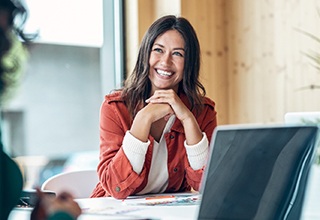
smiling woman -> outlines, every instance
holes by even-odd
[[[143,38],[134,70],[126,81],[124,88],[106,96],[101,108],[100,121],[100,161],[98,168],[100,182],[94,191],[92,197],[112,196],[116,198],[125,198],[130,195],[139,194],[188,191],[192,188],[198,190],[208,152],[209,141],[213,131],[217,124],[216,118],[215,103],[205,95],[205,89],[199,81],[200,57],[200,47],[195,31],[187,19],[169,15],[160,18],[151,25]]]
[[[169,89],[171,88],[178,92],[179,83],[182,79],[183,75],[184,63],[184,41],[181,35],[178,31],[174,30],[170,30],[159,36],[156,40],[152,49],[149,62],[150,68],[150,75],[149,77],[152,84],[152,88],[151,93],[154,94],[155,90],[162,89]]]

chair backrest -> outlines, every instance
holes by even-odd
[[[86,198],[90,197],[91,194],[96,185],[99,181],[98,175],[96,170],[81,170],[79,171],[74,171],[62,173],[55,175],[48,179],[42,184],[41,189],[42,190],[48,190],[53,191],[57,194],[62,193],[60,192],[66,191],[70,193],[76,198]]]

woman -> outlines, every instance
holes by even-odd
[[[200,57],[200,47],[195,31],[186,18],[171,16],[164,16],[153,23],[143,38],[134,70],[127,80],[123,89],[106,96],[101,108],[100,127],[100,162],[98,166],[100,180],[91,197],[112,196],[121,200],[131,195],[153,193],[176,192],[188,191],[192,189],[198,190],[208,154],[208,148],[212,133],[217,124],[214,102],[205,96],[205,89],[199,81]]]

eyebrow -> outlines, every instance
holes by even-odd
[[[161,47],[164,48],[164,46],[163,45],[158,43],[154,43],[154,47],[156,45]],[[178,48],[180,47],[176,48],[173,48],[173,50],[180,50],[185,51],[185,49],[183,48]]]

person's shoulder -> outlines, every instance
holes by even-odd
[[[203,101],[204,105],[208,105],[214,108],[215,106],[215,102],[210,98],[206,96],[204,98],[203,96]]]
[[[114,102],[123,101],[122,95],[122,91],[120,90],[116,90],[107,95],[105,95],[105,102],[109,103]]]

